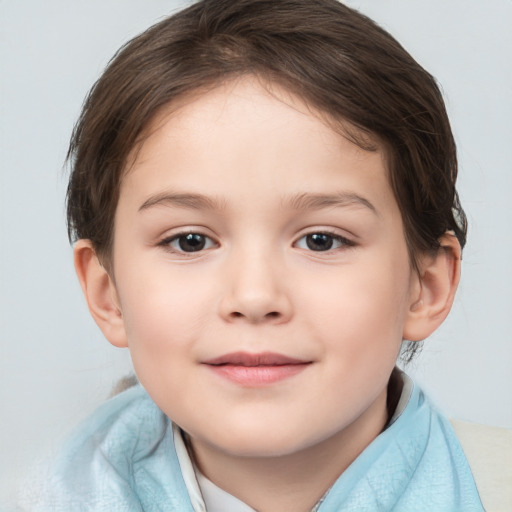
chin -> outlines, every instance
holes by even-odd
[[[257,428],[244,428],[231,426],[219,432],[209,431],[202,440],[215,449],[231,456],[249,458],[258,458],[281,457],[295,454],[321,443],[330,436],[326,433],[310,432],[305,432],[294,427],[288,428],[276,428],[275,424],[270,423]]]

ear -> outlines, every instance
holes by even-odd
[[[419,271],[412,286],[411,302],[404,327],[403,339],[413,341],[420,341],[426,338],[436,330],[446,318],[452,306],[460,275],[461,249],[457,237],[447,232],[440,240],[440,247],[435,255],[425,255],[418,263]]]
[[[77,275],[91,314],[104,335],[111,344],[118,347],[127,347],[128,345],[120,304],[114,282],[99,260],[90,240],[81,239],[76,242],[74,249],[74,262]]]

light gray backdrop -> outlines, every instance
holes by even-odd
[[[57,445],[67,431],[108,396],[114,382],[131,368],[127,353],[110,347],[90,319],[75,278],[64,223],[65,176],[62,169],[68,138],[85,94],[120,44],[182,4],[171,0],[0,0],[0,348],[0,496],[7,496],[31,462]],[[372,17],[393,33],[442,84],[458,145],[461,166],[460,193],[470,221],[469,242],[464,256],[462,284],[450,319],[426,345],[424,353],[409,369],[450,416],[482,423],[512,427],[512,204],[512,0],[351,0],[346,2]]]

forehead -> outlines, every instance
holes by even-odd
[[[150,151],[148,139],[170,121],[174,120],[173,124],[191,125],[196,128],[213,116],[220,120],[220,114],[229,115],[230,111],[238,115],[245,109],[245,121],[263,122],[266,110],[261,110],[261,100],[265,99],[273,120],[286,124],[296,114],[313,118],[365,151],[387,153],[386,146],[377,135],[357,127],[343,118],[337,117],[314,105],[315,102],[296,94],[288,87],[254,74],[229,77],[220,82],[214,82],[182,94],[157,110],[149,122],[143,128],[127,158],[124,174],[130,173],[134,163]]]
[[[337,178],[345,166],[352,172],[345,172],[344,189],[380,189],[379,195],[387,200],[394,201],[387,179],[385,156],[380,149],[367,150],[352,142],[353,135],[359,136],[355,128],[339,123],[334,127],[334,121],[282,87],[265,84],[253,77],[244,77],[224,83],[207,91],[197,91],[162,109],[154,118],[133,155],[121,187],[121,198],[130,186],[136,188],[139,195],[151,195],[166,187],[212,194],[221,197],[236,185],[238,195],[243,187],[252,195],[258,190],[277,190],[292,196],[306,192],[325,193],[329,176]]]

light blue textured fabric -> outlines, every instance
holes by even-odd
[[[138,385],[101,406],[78,430],[57,461],[47,490],[33,511],[38,512],[122,512],[193,512],[175,450],[171,423]],[[447,420],[430,406],[420,389],[415,386],[406,407],[398,419],[369,446],[341,476],[327,494],[317,511],[322,512],[374,512],[381,511],[410,512],[479,512],[483,510],[470,469],[460,446]]]
[[[418,386],[414,386],[406,407],[394,423],[378,436],[339,478],[329,492],[317,512],[388,512],[484,512],[478,492],[467,460],[448,420],[431,406]]]
[[[34,512],[160,512],[165,511],[193,512],[175,451],[172,428],[168,420],[139,385],[104,403],[75,433],[58,458],[46,489],[35,508]]]

